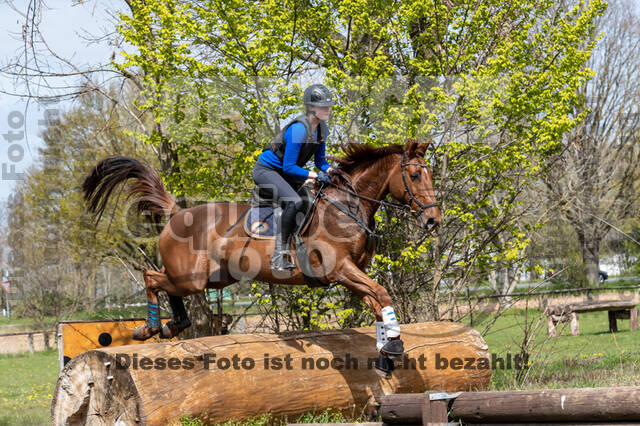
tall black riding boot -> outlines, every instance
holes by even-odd
[[[272,270],[278,271],[293,270],[297,266],[289,260],[292,256],[289,250],[290,244],[290,238],[295,226],[295,220],[296,210],[295,203],[291,202],[286,202],[283,206],[282,212],[279,218],[276,216],[277,224],[274,252],[271,258],[270,266]]]

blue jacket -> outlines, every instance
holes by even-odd
[[[265,150],[257,159],[265,165],[282,171],[287,175],[297,180],[306,180],[309,175],[309,171],[297,165],[298,156],[305,141],[305,125],[299,122],[290,126],[284,134],[285,146],[283,160],[281,161],[272,150]],[[318,146],[314,156],[314,162],[317,168],[325,172],[330,167],[326,160],[325,153],[326,145],[324,140]],[[318,127],[315,132],[317,137]]]

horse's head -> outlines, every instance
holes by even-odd
[[[423,143],[409,142],[403,152],[398,156],[399,162],[393,169],[389,185],[389,190],[392,196],[410,208],[415,214],[420,225],[430,230],[436,227],[441,222],[441,215],[438,207],[432,180],[432,172],[423,158],[430,142]]]

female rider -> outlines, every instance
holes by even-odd
[[[303,96],[303,102],[307,111],[288,123],[259,157],[253,169],[253,178],[256,184],[264,190],[269,191],[272,198],[282,209],[281,217],[276,216],[276,234],[275,245],[270,264],[272,270],[281,271],[295,269],[295,264],[291,262],[292,258],[288,249],[291,235],[295,226],[295,215],[302,205],[302,201],[296,191],[306,179],[315,179],[324,183],[330,183],[330,178],[327,173],[330,169],[325,157],[326,140],[328,133],[326,122],[330,115],[330,109],[335,103],[328,88],[320,84],[313,84],[306,89]],[[321,171],[317,173],[303,168],[313,155],[315,165]]]

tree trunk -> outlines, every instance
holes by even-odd
[[[585,238],[582,242],[582,252],[584,273],[587,281],[591,286],[599,286],[599,247],[600,241],[593,238]]]
[[[182,336],[187,339],[209,336],[212,336],[216,334],[215,317],[209,305],[204,292],[200,292],[184,298],[185,303],[188,315],[192,325],[184,331]]]
[[[43,334],[44,344],[45,350],[50,350],[49,337],[49,332],[45,329],[43,329]]]

